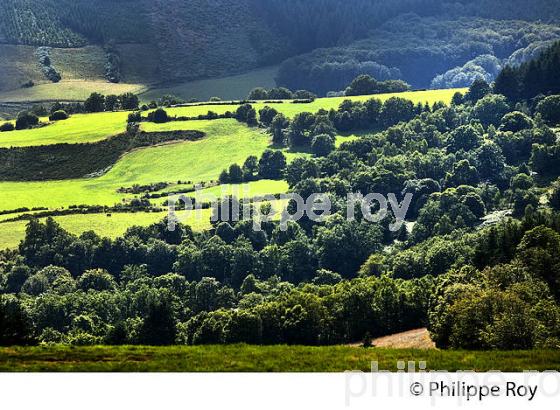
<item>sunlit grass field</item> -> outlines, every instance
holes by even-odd
[[[184,346],[162,347],[129,346],[109,347],[78,347],[62,346],[1,348],[0,353],[0,371],[9,372],[43,371],[90,372],[96,371],[113,372],[138,372],[142,371],[161,372],[341,372],[355,370],[369,372],[373,361],[377,361],[379,370],[397,372],[397,361],[426,361],[426,370],[467,371],[488,371],[496,369],[506,372],[560,370],[560,351],[476,351],[386,349],[334,346],[327,347],[226,345],[222,346]]]
[[[64,143],[85,143],[98,141],[116,135],[125,131],[128,113],[124,112],[106,112],[102,113],[82,114],[72,115],[69,119],[61,121],[54,122],[46,126],[39,128],[24,130],[17,130],[9,132],[0,133],[0,147],[19,147],[45,145]],[[48,121],[48,118],[42,118],[41,121]]]
[[[242,184],[226,184],[200,190],[201,191],[187,193],[186,196],[191,197],[200,197],[199,200],[205,201],[212,197],[219,198],[226,196],[234,196],[240,199],[245,198],[252,198],[268,194],[271,195],[286,193],[289,189],[287,181],[282,180],[260,180]],[[170,196],[174,199],[178,199],[181,194]]]
[[[420,103],[426,103],[433,104],[437,102],[450,103],[453,96],[456,92],[466,93],[467,89],[443,89],[441,90],[432,90],[370,95],[347,97],[319,98],[309,103],[294,103],[289,100],[283,101],[282,103],[260,102],[252,104],[254,108],[258,111],[264,107],[269,106],[291,118],[301,112],[310,112],[314,113],[321,109],[329,110],[338,108],[343,101],[349,99],[353,101],[365,101],[374,98],[384,101],[392,97],[398,97],[410,100],[415,104]],[[227,111],[235,111],[237,105],[197,105],[195,106],[189,106],[172,108],[168,110],[170,115],[185,116],[193,116],[207,113],[210,110],[222,115]]]
[[[56,216],[52,217],[60,226],[69,232],[78,236],[87,231],[93,231],[101,237],[116,238],[123,235],[127,229],[133,226],[147,226],[161,221],[168,216],[168,209],[160,212],[145,212],[86,214]],[[0,223],[0,249],[15,249],[24,238],[28,220]],[[202,231],[211,228],[212,209],[188,210],[181,210],[178,206],[176,215],[181,223],[189,226],[195,231]],[[279,193],[285,192],[284,188],[285,182],[281,181],[262,181],[262,187],[257,186],[254,191],[249,184],[248,197],[252,198],[275,190]],[[270,200],[271,204],[276,213],[273,219],[278,219],[286,204],[286,200]],[[232,193],[243,192],[243,189],[237,189],[227,185],[227,191]],[[211,194],[221,198],[221,190]],[[204,195],[211,190],[205,190],[201,199],[205,199]],[[270,183],[270,189],[265,188],[267,182]],[[1,217],[15,216],[16,214]]]
[[[168,215],[167,211],[161,212],[112,213],[109,217],[106,213],[100,214],[83,214],[59,216],[52,217],[56,222],[60,224],[62,228],[75,235],[80,235],[87,231],[92,230],[101,237],[115,238],[123,235],[127,229],[133,226],[148,226],[162,220]],[[28,221],[17,221],[15,222],[0,223],[0,249],[12,249],[17,247],[19,243],[24,237],[26,228]],[[202,209],[198,215],[193,211],[189,212],[184,210],[180,215],[182,221],[196,231],[201,231],[210,228],[210,223],[211,211],[208,209]]]
[[[86,114],[77,114],[72,116],[67,120],[57,122],[41,128],[0,133],[0,147],[17,147],[43,145],[62,143],[77,143],[94,142],[120,133],[126,130],[126,122],[129,112],[110,112],[106,113]],[[415,103],[434,103],[440,101],[448,104],[455,92],[460,91],[464,92],[464,89],[451,89],[447,90],[435,90],[366,96],[326,98],[321,98],[307,104],[295,104],[289,101],[278,104],[259,102],[252,105],[257,111],[268,105],[290,117],[294,117],[298,112],[315,112],[321,109],[329,110],[338,108],[344,99],[350,99],[354,101],[364,101],[374,97],[384,101],[393,96],[409,99]],[[239,105],[227,104],[223,105],[194,105],[182,107],[168,108],[168,113],[173,116],[195,117],[199,115],[204,115],[211,111],[222,114],[228,111],[234,112]],[[201,123],[181,122],[171,122],[164,124],[142,123],[143,130],[150,131],[191,130],[196,128]]]
[[[217,179],[222,169],[234,163],[243,163],[249,155],[260,155],[270,144],[270,136],[257,129],[251,129],[234,120],[217,120],[215,121],[194,121],[189,123],[192,128],[206,132],[207,137],[198,141],[188,141],[140,149],[127,154],[110,170],[104,175],[98,178],[37,182],[0,182],[0,192],[6,194],[0,195],[0,210],[8,210],[23,207],[29,208],[43,206],[50,208],[66,207],[70,205],[113,205],[127,196],[115,192],[120,187],[127,187],[136,184],[147,184],[167,181],[171,182],[179,180],[197,182],[204,182]]]

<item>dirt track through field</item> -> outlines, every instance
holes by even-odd
[[[427,328],[421,328],[400,333],[382,337],[372,340],[373,347],[383,348],[406,349],[434,349],[436,348],[435,344],[431,338]],[[352,346],[361,347],[362,343],[352,344]]]

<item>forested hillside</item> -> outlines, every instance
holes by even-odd
[[[304,88],[320,94],[339,90],[359,74],[369,74],[379,79],[403,79],[416,87],[467,87],[474,78],[482,77],[489,82],[510,59],[518,64],[536,55],[560,35],[555,25],[559,14],[555,0],[474,1],[428,0],[354,0],[350,2],[339,0],[215,0],[208,2],[188,0],[4,0],[0,4],[0,55],[6,57],[2,64],[13,80],[0,79],[0,89],[14,89],[27,82],[47,82],[53,79],[30,69],[35,47],[73,48],[91,46],[85,54],[97,64],[85,64],[89,69],[85,78],[139,84],[167,83],[237,74],[256,68],[284,62],[278,78],[279,84],[293,89]],[[50,62],[63,81],[77,78],[64,74],[73,69],[71,61],[58,59],[54,52]],[[22,48],[16,53],[6,45],[15,45]],[[99,63],[99,54],[105,54],[103,62]]]
[[[504,63],[517,65],[539,53],[554,40],[560,38],[560,29],[554,25],[521,21],[502,21],[477,18],[463,18],[459,19],[432,17],[422,18],[415,14],[407,14],[391,20],[369,34],[368,38],[341,47],[321,49],[288,60],[282,64],[278,78],[279,84],[293,89],[304,88],[320,93],[339,90],[358,74],[367,73],[379,79],[400,78],[419,88],[434,86],[440,88],[468,86],[477,76],[492,82]]]

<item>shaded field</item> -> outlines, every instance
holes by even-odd
[[[219,97],[225,100],[234,100],[246,98],[249,93],[253,88],[260,87],[271,88],[276,86],[275,77],[278,71],[278,67],[274,66],[261,69],[255,70],[239,75],[180,83],[167,86],[155,86],[139,96],[146,101],[154,100],[163,95],[168,94],[172,94],[187,100],[194,98],[202,101],[206,101],[213,97]]]
[[[145,85],[141,84],[119,83],[111,83],[105,80],[100,79],[92,80],[63,80],[58,83],[45,83],[36,85],[30,88],[20,88],[4,92],[0,92],[0,102],[41,102],[64,101],[84,101],[91,93],[96,92],[104,94],[121,94],[127,92],[139,93],[145,90]]]
[[[184,346],[162,347],[126,346],[116,347],[73,347],[65,346],[0,348],[0,371],[9,372],[39,371],[94,372],[106,371],[113,372],[330,372],[342,372],[351,370],[370,371],[372,361],[377,361],[380,370],[397,371],[397,361],[425,361],[429,370],[445,370],[453,372],[462,370],[487,371],[498,369],[505,372],[517,372],[525,370],[560,370],[560,351],[456,351],[397,349],[368,349],[340,346],[325,347],[228,345],[224,346]]]

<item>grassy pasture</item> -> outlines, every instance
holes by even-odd
[[[293,118],[297,113],[304,112],[310,112],[314,113],[321,109],[329,110],[332,109],[337,109],[344,100],[349,99],[353,101],[365,101],[374,98],[384,101],[392,97],[398,97],[407,99],[411,101],[415,104],[420,103],[427,103],[432,104],[436,102],[450,103],[453,96],[456,92],[466,92],[466,89],[444,89],[440,90],[414,91],[409,92],[371,95],[349,97],[319,98],[310,103],[292,103],[289,99],[281,103],[272,103],[258,102],[252,105],[257,111],[261,109],[265,106],[270,106],[289,117]],[[210,110],[222,115],[227,111],[235,111],[238,105],[193,105],[188,106],[172,108],[168,110],[170,115],[185,116],[195,116],[201,114],[205,114]]]
[[[193,121],[185,123],[185,129],[192,129],[206,132],[208,137],[198,141],[191,141],[184,143],[170,144],[148,149],[141,149],[126,155],[105,175],[98,179],[100,183],[127,185],[138,183],[142,184],[163,181],[190,180],[194,182],[212,180],[217,179],[222,169],[234,163],[242,163],[249,155],[260,155],[270,144],[270,136],[259,129],[251,129],[233,119],[226,120],[202,121]],[[154,127],[147,130],[154,130],[158,128]],[[162,126],[161,131],[166,129]]]
[[[272,195],[286,193],[289,188],[287,182],[282,180],[261,180],[239,185],[233,184],[226,184],[204,189],[198,192],[191,192],[184,195],[188,197],[198,198],[203,202],[214,197],[219,198],[230,195],[240,199],[245,198],[252,198],[269,194]],[[182,194],[177,194],[170,197],[177,200]],[[161,198],[162,202],[168,198]]]
[[[215,180],[223,168],[234,163],[242,163],[249,155],[259,155],[270,145],[269,136],[256,129],[250,129],[234,120],[219,120],[215,121],[193,121],[188,123],[195,129],[207,132],[207,137],[198,141],[191,141],[169,144],[137,150],[124,155],[116,165],[104,175],[97,178],[39,182],[0,182],[0,210],[42,206],[56,208],[79,204],[98,205],[112,205],[126,197],[116,192],[119,187],[131,186],[135,184],[146,184],[166,181],[189,180],[196,182]]]
[[[105,214],[83,214],[60,216],[52,218],[58,223],[67,231],[76,235],[79,235],[88,230],[93,230],[99,235],[103,237],[115,238],[124,234],[129,227],[136,226],[147,226],[160,221],[167,216],[167,211],[162,212],[113,213],[110,217]],[[15,222],[0,223],[0,249],[10,249],[15,248],[24,237],[28,221],[17,221]],[[184,219],[184,223],[190,225],[193,229],[198,231],[206,229],[210,227],[210,210],[201,210],[201,216],[199,217],[193,212],[184,211],[181,215]]]
[[[370,95],[350,97],[321,98],[306,104],[296,104],[289,102],[285,102],[282,104],[272,104],[258,103],[254,105],[257,111],[266,105],[272,106],[280,112],[284,113],[287,117],[293,117],[300,112],[310,112],[314,113],[321,109],[329,110],[332,109],[337,109],[344,100],[349,99],[353,101],[366,101],[372,98],[376,98],[382,101],[385,101],[392,97],[398,97],[410,100],[415,104],[420,103],[427,103],[432,104],[436,102],[442,102],[446,104],[450,103],[453,96],[457,91],[466,92],[466,89],[444,89],[440,90],[414,91],[399,93]]]
[[[103,112],[105,113],[81,114],[75,114],[66,120],[54,122],[44,127],[34,129],[22,130],[17,130],[0,134],[0,147],[22,147],[29,146],[48,145],[62,143],[84,143],[95,142],[126,131],[126,124],[128,113],[124,112]],[[48,121],[48,118],[42,118],[41,121]]]
[[[352,370],[370,372],[372,360],[378,362],[380,370],[397,371],[397,361],[426,361],[427,370],[468,371],[472,370],[482,372],[497,369],[507,372],[560,370],[560,351],[459,351],[365,348],[342,346],[317,347],[297,346],[267,346],[227,345],[223,346],[183,346],[161,347],[129,346],[109,347],[105,346],[87,347],[54,346],[42,347],[17,347],[0,349],[0,371],[9,372],[50,371],[83,372],[101,371],[106,372],[137,372],[141,371],[162,372],[342,372]]]
[[[142,128],[147,131],[198,130],[206,133],[207,137],[201,140],[175,143],[136,150],[125,155],[104,175],[96,178],[38,182],[0,182],[0,210],[42,206],[54,209],[82,204],[111,206],[134,196],[116,193],[118,188],[141,184],[187,180],[195,183],[216,180],[223,169],[234,163],[240,164],[250,155],[258,156],[270,146],[270,137],[260,129],[250,128],[234,120],[175,122],[163,124],[143,123]],[[125,130],[127,112],[74,115],[68,120],[37,129],[0,134],[0,147],[35,145],[48,143],[97,141]],[[114,216],[110,220],[103,215],[72,216],[60,217],[62,225],[76,234],[92,228],[107,236],[116,236],[122,233],[130,223],[147,224],[154,222],[157,215],[151,214],[143,217]],[[309,104],[276,104],[276,108],[290,116],[304,110],[315,111],[321,108],[336,108],[344,98],[321,99]],[[15,246],[23,236],[26,222],[0,223],[0,248]],[[449,101],[456,90],[437,90],[431,91],[398,94],[416,101]],[[285,192],[287,187],[284,181],[258,181],[251,184],[250,196]],[[210,109],[217,111],[237,108],[226,106],[183,107],[170,109],[171,114],[192,116],[205,113]],[[358,134],[337,137],[337,144],[357,138]],[[288,160],[307,154],[285,150]],[[221,186],[208,189],[213,194],[221,193]],[[355,100],[366,100],[372,96],[353,97]],[[378,95],[377,98],[386,99],[390,95]],[[260,108],[265,103],[257,103],[256,108]],[[160,204],[164,199],[153,201]]]

